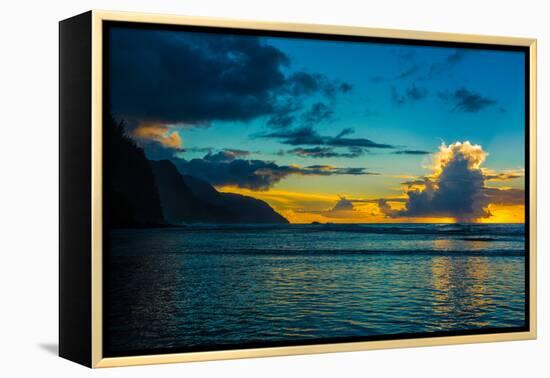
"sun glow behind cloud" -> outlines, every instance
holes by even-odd
[[[474,51],[440,47],[393,46],[389,49],[379,44],[320,43],[309,40],[163,31],[152,35],[136,29],[116,28],[111,33],[111,111],[128,125],[126,130],[151,160],[170,159],[181,173],[201,179],[223,190],[262,199],[292,222],[435,222],[450,221],[477,222],[520,222],[523,218],[524,200],[524,113],[523,82],[524,56],[514,52]],[[437,146],[437,140],[460,141],[447,145]],[[499,61],[499,70],[493,70],[495,61]],[[162,59],[142,59],[161,55]],[[318,59],[327,56],[339,57],[334,59]]]
[[[237,193],[257,198],[265,201],[292,223],[330,222],[335,223],[447,223],[458,222],[507,223],[523,223],[525,216],[524,195],[522,182],[524,174],[522,170],[497,171],[482,167],[489,154],[480,146],[466,141],[440,146],[439,151],[431,156],[430,163],[424,167],[429,171],[425,177],[406,176],[407,181],[402,182],[403,195],[376,197],[365,192],[365,197],[359,198],[342,194],[288,190],[271,188],[264,191],[257,191],[231,186],[218,186],[220,191]],[[512,187],[503,186],[502,183],[512,183]],[[487,186],[489,182],[498,184],[495,186]]]

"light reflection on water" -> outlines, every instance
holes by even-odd
[[[459,240],[439,235],[382,235],[362,234],[314,233],[285,228],[277,231],[253,230],[239,233],[222,230],[196,231],[178,229],[116,231],[112,233],[108,283],[107,349],[111,351],[238,344],[248,342],[289,341],[472,329],[491,327],[515,327],[524,325],[524,257],[517,251],[524,241],[518,236],[504,235],[500,241]],[[401,245],[405,252],[413,245],[420,246],[423,252],[399,253],[386,252],[366,253],[364,246],[379,252],[386,246]],[[487,251],[495,253],[469,253],[472,251]],[[427,249],[441,253],[424,253]]]

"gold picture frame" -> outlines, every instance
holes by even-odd
[[[90,262],[91,292],[89,297],[91,310],[90,319],[90,359],[85,364],[94,368],[151,364],[259,357],[354,351],[394,348],[427,346],[535,339],[537,334],[536,257],[536,56],[536,39],[383,29],[344,26],[250,21],[196,17],[92,10],[86,14],[91,26],[90,35],[91,102],[90,106],[91,124],[91,168],[91,199]],[[467,335],[328,344],[198,352],[115,357],[104,357],[102,352],[103,318],[102,286],[103,276],[102,244],[103,236],[102,214],[103,208],[102,197],[103,183],[102,160],[103,156],[102,135],[103,103],[102,73],[103,59],[103,24],[107,21],[176,25],[207,26],[212,27],[246,29],[262,31],[293,32],[412,40],[517,46],[528,48],[529,52],[529,167],[529,233],[529,330],[524,332]],[[64,353],[61,345],[61,355],[74,360],[68,352]],[[65,281],[61,280],[62,291]]]

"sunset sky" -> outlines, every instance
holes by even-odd
[[[264,200],[292,223],[327,222],[524,222],[524,101],[524,52],[370,43],[153,30],[113,27],[109,33],[110,111],[116,119],[126,123],[127,133],[142,147],[150,160],[171,159],[181,172],[203,178],[221,191],[240,193]]]

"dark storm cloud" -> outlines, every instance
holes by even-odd
[[[323,136],[309,126],[302,127],[290,130],[280,130],[264,134],[257,135],[258,137],[278,139],[280,143],[297,146],[302,145],[330,146],[335,147],[352,147],[375,148],[389,149],[395,147],[388,144],[381,144],[365,138],[349,138],[344,136],[353,132],[353,129],[344,129],[345,133],[344,134],[340,133],[336,136]]]
[[[145,120],[171,124],[206,125],[215,120],[246,122],[261,116],[273,116],[269,122],[273,125],[289,125],[293,119],[291,113],[297,109],[285,107],[285,99],[316,94],[333,99],[337,93],[345,93],[351,90],[351,84],[330,79],[320,74],[301,72],[286,74],[290,61],[286,54],[257,37],[191,33],[187,34],[165,31],[135,30],[116,28],[111,30],[110,69],[110,91],[111,111],[118,116],[130,120]]]
[[[358,147],[349,147],[347,152],[336,152],[333,148],[329,147],[323,147],[303,148],[299,147],[299,148],[292,149],[286,152],[288,154],[292,154],[300,157],[321,158],[332,158],[336,157],[351,158],[355,158],[361,156],[367,152],[363,149]]]
[[[431,153],[430,151],[420,150],[399,150],[401,151],[397,151],[393,152],[393,154],[406,155],[427,155]]]
[[[171,159],[181,173],[198,177],[214,185],[230,185],[253,190],[266,190],[290,175],[313,176],[356,175],[372,175],[377,173],[369,172],[364,168],[348,167],[336,167],[329,165],[313,165],[302,167],[295,165],[279,165],[270,161],[242,159],[226,150],[213,154],[209,154],[200,159],[187,160],[175,158]]]
[[[442,100],[450,103],[454,106],[450,111],[460,111],[464,112],[475,113],[495,105],[496,101],[495,100],[481,95],[465,88],[461,88],[451,92],[439,92],[438,97]]]

